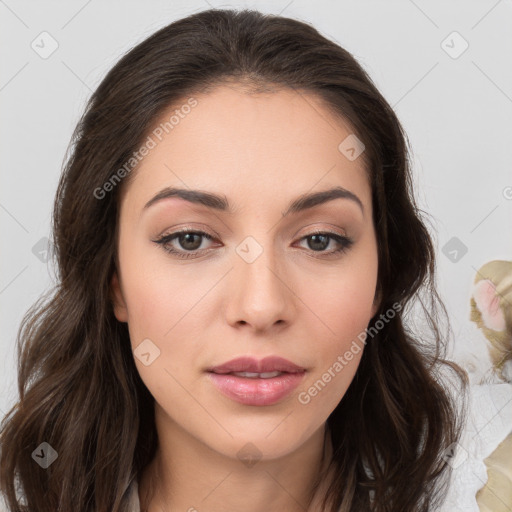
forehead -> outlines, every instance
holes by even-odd
[[[338,116],[334,116],[319,98],[309,93],[285,88],[271,92],[249,93],[235,85],[221,85],[206,94],[196,94],[184,98],[163,111],[147,135],[152,147],[133,172],[130,182],[123,192],[135,207],[142,208],[141,203],[162,188],[171,186],[220,192],[228,196],[251,197],[254,202],[262,205],[279,197],[287,198],[315,189],[324,189],[330,186],[341,186],[350,190],[367,202],[371,197],[363,155],[351,161],[340,148],[341,144],[355,135],[349,123]]]

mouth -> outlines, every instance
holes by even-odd
[[[285,374],[292,373],[300,373],[298,372],[288,372],[280,371],[264,372],[260,373],[256,372],[219,372],[213,371],[210,373],[214,373],[218,375],[232,375],[238,377],[252,379],[271,379]]]
[[[207,373],[209,380],[222,395],[240,404],[248,406],[268,406],[277,404],[290,395],[300,384],[303,380],[307,370],[302,371],[290,372],[275,371],[271,372],[240,372],[218,373],[211,371]]]
[[[284,373],[296,373],[305,372],[304,368],[288,360],[278,356],[269,356],[259,360],[249,356],[243,356],[209,368],[206,371],[218,374],[231,374],[245,378],[272,378]]]

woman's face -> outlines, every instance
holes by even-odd
[[[296,449],[322,427],[349,387],[362,355],[360,336],[379,306],[374,302],[378,267],[376,237],[372,220],[371,191],[357,144],[352,139],[350,127],[335,119],[315,97],[288,90],[252,96],[235,87],[222,86],[183,105],[172,106],[161,119],[167,129],[157,125],[146,141],[148,150],[121,197],[118,246],[118,272],[112,280],[116,319],[128,324],[137,370],[155,400],[156,413],[161,423],[186,433],[217,452],[234,458],[243,446],[249,446],[265,459],[278,458]],[[208,370],[243,355],[259,361],[272,355],[284,358],[306,371],[263,375],[238,376],[213,374]],[[161,192],[173,188],[220,196],[206,205]],[[350,192],[330,199],[305,201],[288,210],[300,198],[337,188]],[[171,237],[181,229],[193,234]]]

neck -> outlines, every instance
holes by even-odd
[[[153,460],[144,471],[139,486],[141,512],[201,512],[205,511],[212,512],[259,512],[263,510],[278,510],[282,512],[320,512],[320,500],[325,492],[328,481],[324,474],[332,456],[330,434],[325,424],[297,449],[278,459],[262,459],[251,465],[242,464],[238,458],[231,458],[214,451],[180,428],[172,428],[172,435],[164,435],[166,442],[160,445]]]

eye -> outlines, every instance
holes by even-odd
[[[180,258],[189,258],[196,257],[201,245],[201,238],[205,238],[210,241],[214,238],[208,234],[202,231],[199,231],[184,229],[167,235],[165,235],[154,241],[156,243],[162,245],[164,250]],[[170,243],[176,240],[183,250],[177,249]]]
[[[316,231],[300,239],[301,240],[306,240],[308,246],[313,252],[320,253],[322,257],[327,257],[347,251],[352,245],[354,243],[352,238],[332,232]],[[332,242],[339,247],[329,251],[324,251]]]
[[[162,246],[165,251],[179,258],[183,259],[199,257],[200,253],[209,250],[201,247],[202,243],[202,239],[213,240],[212,236],[203,231],[184,229],[170,234],[164,235],[153,242]],[[300,241],[306,240],[309,248],[313,253],[319,253],[321,257],[328,257],[348,250],[354,242],[351,238],[334,232],[316,231],[301,238]],[[337,248],[329,251],[324,251],[333,242]],[[176,248],[173,242],[177,242],[181,248]]]

